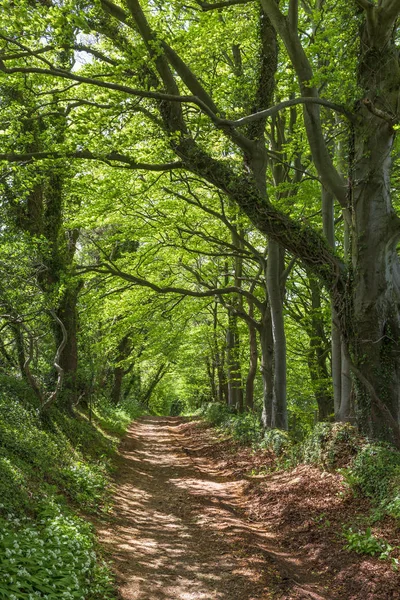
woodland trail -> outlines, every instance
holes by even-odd
[[[246,499],[242,492],[244,482],[224,470],[207,455],[182,418],[144,417],[135,422],[122,443],[119,467],[116,477],[115,507],[110,521],[99,528],[100,540],[112,557],[122,600],[239,600],[302,599],[327,600],[329,596],[323,586],[312,580],[312,576],[298,556],[289,556],[277,548],[273,536],[259,524],[251,522],[245,512]]]

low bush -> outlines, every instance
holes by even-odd
[[[372,500],[374,504],[393,516],[400,517],[400,453],[392,447],[386,445],[369,443],[363,445],[350,466],[342,471],[344,477],[346,481],[356,494],[360,494],[368,497]]]
[[[299,450],[297,458],[298,461],[310,464],[320,465],[328,469],[334,469],[349,464],[353,457],[356,455],[361,443],[360,437],[354,427],[347,423],[327,423],[323,422],[317,424],[313,430],[299,446]]]
[[[280,457],[287,454],[289,450],[292,446],[292,442],[287,432],[282,430],[276,429],[272,429],[267,431],[266,431],[260,444],[260,448],[267,448],[273,451],[276,456]]]
[[[199,416],[201,416],[209,423],[216,426],[220,426],[225,421],[233,414],[232,410],[227,406],[223,404],[214,402],[205,404],[200,408],[198,412]]]
[[[248,413],[240,415],[232,415],[224,422],[222,424],[227,430],[228,428],[234,438],[241,443],[249,445],[257,445],[261,442],[263,434],[263,430],[259,419],[257,415],[253,413]]]
[[[186,408],[186,403],[180,399],[178,398],[179,399],[174,399],[171,403],[169,411],[169,415],[172,416],[177,416],[181,415],[185,412]]]

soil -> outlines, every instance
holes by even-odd
[[[115,482],[114,509],[110,518],[98,528],[100,540],[112,558],[121,600],[357,600],[400,600],[400,576],[388,562],[346,551],[340,534],[343,523],[359,523],[369,508],[368,503],[349,498],[340,475],[323,472],[313,467],[303,465],[291,472],[271,473],[259,476],[260,468],[273,466],[273,456],[267,452],[255,454],[227,440],[219,439],[214,429],[177,417],[144,417],[133,423],[121,446]],[[381,525],[394,543],[400,534],[394,523],[385,522]]]

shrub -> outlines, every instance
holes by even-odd
[[[144,410],[140,403],[134,399],[126,399],[116,406],[109,399],[101,398],[95,402],[94,409],[95,416],[99,423],[107,431],[119,435],[124,434],[128,426],[133,419],[137,418],[144,413]]]
[[[233,415],[224,423],[223,421],[222,425],[231,432],[234,438],[244,444],[259,444],[262,438],[263,432],[261,424],[258,417],[253,412],[240,415]]]
[[[342,471],[346,481],[355,491],[364,495],[372,499],[374,503],[388,506],[395,514],[400,507],[399,496],[400,466],[400,453],[390,446],[369,443],[364,445],[360,450],[349,468]]]
[[[83,508],[88,510],[98,508],[105,500],[105,494],[108,487],[108,481],[104,467],[94,464],[90,464],[80,461],[76,461],[64,468],[62,472],[62,478],[65,483],[65,492],[72,498]]]
[[[321,465],[329,469],[336,468],[348,464],[357,452],[360,444],[360,438],[354,427],[347,423],[327,423],[323,422],[317,424],[311,433],[300,446],[298,457],[303,462],[317,465]]]
[[[180,399],[174,399],[171,403],[169,412],[170,416],[178,416],[182,414],[185,410],[186,406],[185,402]]]
[[[206,421],[213,425],[220,426],[229,416],[233,414],[232,410],[227,406],[223,404],[214,402],[206,404],[202,407],[200,415],[203,416]]]
[[[288,433],[285,431],[277,429],[271,429],[266,432],[259,447],[271,449],[277,457],[281,456],[287,453],[292,444]]]

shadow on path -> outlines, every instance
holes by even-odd
[[[282,581],[291,580],[298,569],[303,570],[298,557],[291,558],[274,547],[274,539],[259,525],[248,521],[242,508],[242,482],[221,471],[214,462],[190,450],[191,439],[185,433],[185,419],[147,417],[134,422],[122,445],[116,484],[114,515],[99,531],[100,540],[113,557],[121,600],[265,600],[275,598],[312,598],[319,600],[329,598],[313,587],[312,577],[303,588],[298,586],[295,595],[282,595]]]

